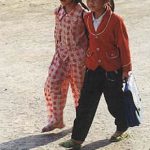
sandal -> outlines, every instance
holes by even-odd
[[[61,146],[65,148],[71,148],[71,150],[81,150],[81,144],[79,144],[70,139],[71,140],[68,140],[59,144]]]
[[[58,123],[56,123],[53,125],[48,124],[48,125],[43,128],[41,132],[42,132],[42,133],[51,131],[55,129],[61,129],[65,127],[64,123],[60,122]]]
[[[118,142],[125,139],[126,138],[130,137],[129,136],[126,132],[125,134],[124,131],[117,131],[111,136],[110,141],[111,142]]]

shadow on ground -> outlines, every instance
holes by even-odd
[[[105,140],[99,140],[86,145],[81,148],[83,150],[96,150],[100,148],[104,147],[112,143],[107,139],[103,139]],[[71,147],[69,150],[73,150]]]
[[[103,140],[99,140],[86,145],[82,147],[82,150],[96,150],[96,149],[104,147],[112,143],[108,140],[110,139],[105,139]]]
[[[58,133],[50,133],[35,135],[33,135],[25,137],[10,141],[3,143],[0,144],[0,150],[29,150],[33,148],[35,148],[41,146],[48,145],[46,144],[51,143],[58,140],[66,135],[71,132],[71,129],[68,129],[64,130]]]

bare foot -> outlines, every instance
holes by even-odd
[[[53,130],[56,129],[61,129],[65,127],[64,123],[60,122],[58,123],[53,124],[55,125],[51,125],[49,124],[42,129],[42,134],[44,132],[48,132]]]

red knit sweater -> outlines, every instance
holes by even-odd
[[[88,13],[84,16],[85,23],[87,27],[87,29],[89,33],[89,47],[87,52],[86,63],[87,68],[94,70],[99,66],[100,66],[107,71],[114,71],[120,68],[127,72],[131,70],[131,59],[130,54],[128,37],[126,28],[122,18],[116,14],[112,12],[108,7],[101,23],[96,32],[94,29],[92,17],[92,12]]]

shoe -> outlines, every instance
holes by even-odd
[[[125,139],[126,138],[130,137],[129,136],[126,132],[125,134],[125,131],[117,131],[111,136],[110,141],[111,142],[118,142]]]
[[[41,132],[44,133],[45,132],[49,132],[55,129],[61,129],[65,127],[64,123],[60,122],[58,123],[56,123],[53,125],[48,124],[48,125],[43,128]]]
[[[61,146],[65,148],[71,148],[71,150],[81,150],[81,144],[79,144],[70,139],[71,140],[68,140],[59,144]]]

